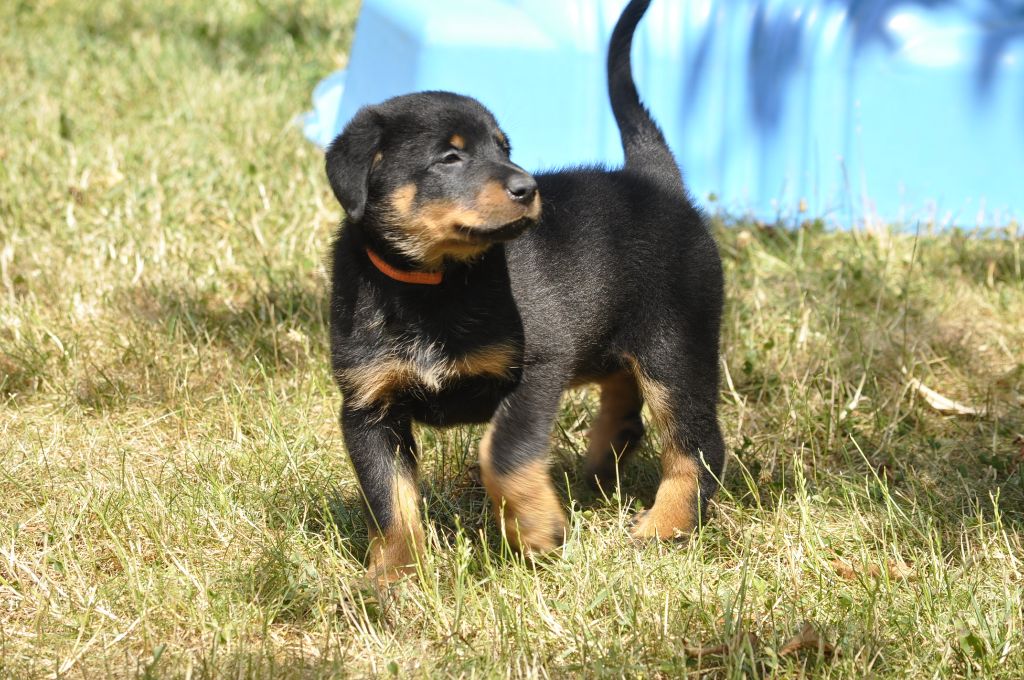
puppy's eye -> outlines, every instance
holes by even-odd
[[[499,149],[504,153],[506,157],[510,157],[510,146],[507,140],[504,136],[497,136],[493,138]]]
[[[458,152],[454,151],[449,151],[442,156],[439,162],[445,165],[453,165],[462,162],[462,156]]]

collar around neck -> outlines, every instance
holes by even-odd
[[[375,252],[371,248],[366,247],[366,254],[373,265],[382,273],[392,279],[404,283],[426,285],[438,285],[442,283],[443,277],[443,271],[414,271],[402,270],[392,266],[386,262]]]

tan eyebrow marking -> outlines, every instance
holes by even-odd
[[[459,134],[455,134],[450,138],[449,143],[457,149],[462,150],[465,148],[465,141],[463,137]]]

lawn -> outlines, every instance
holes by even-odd
[[[607,497],[587,493],[578,470],[595,395],[585,390],[568,394],[553,442],[554,472],[570,513],[571,532],[562,554],[531,568],[503,550],[474,468],[479,428],[420,432],[429,547],[419,575],[381,594],[363,580],[366,528],[336,419],[340,401],[328,368],[325,256],[341,213],[323,177],[322,158],[292,123],[319,77],[344,64],[356,7],[342,0],[109,1],[19,0],[0,4],[0,394],[0,675],[19,678],[68,677],[567,676],[1024,677],[1024,277],[1019,226],[987,239],[930,229],[833,231],[811,224],[790,231],[717,221],[728,284],[721,419],[732,456],[710,523],[688,542],[634,546],[625,529],[635,508],[650,503],[658,470],[656,436],[622,472],[623,494]],[[927,388],[980,412],[954,416]]]

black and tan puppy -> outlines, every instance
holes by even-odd
[[[413,565],[423,542],[416,477],[417,455],[413,421],[439,426],[491,421],[480,445],[481,474],[509,543],[528,554],[552,549],[562,542],[566,521],[547,466],[550,437],[563,391],[576,384],[598,383],[602,407],[592,428],[586,462],[587,477],[612,482],[617,459],[644,433],[639,414],[645,401],[661,433],[663,475],[652,507],[636,519],[635,536],[669,538],[692,531],[717,487],[725,452],[716,416],[719,329],[724,287],[717,247],[701,214],[689,201],[677,166],[660,130],[640,103],[630,70],[631,37],[650,0],[632,0],[615,26],[608,57],[609,93],[627,157],[623,170],[584,168],[532,176],[511,162],[509,143],[491,113],[473,99],[445,92],[412,93],[361,110],[327,151],[326,166],[331,186],[348,216],[333,247],[333,288],[330,312],[333,369],[344,399],[341,416],[344,438],[368,507],[371,539],[370,562],[372,575],[387,580]]]

